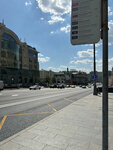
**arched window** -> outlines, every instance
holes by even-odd
[[[6,33],[3,33],[2,36],[2,38],[4,38],[13,42],[16,42],[14,38],[10,35]]]
[[[19,50],[19,46],[14,38],[10,35],[6,33],[3,33],[2,36],[1,47],[4,49],[8,49],[16,52],[17,51]]]
[[[3,52],[1,54],[3,55],[1,55],[3,59],[5,57],[6,58],[7,66],[8,67],[16,68],[20,68],[20,46],[17,42],[11,35],[4,32],[2,35],[1,46]]]

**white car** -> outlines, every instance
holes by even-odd
[[[42,86],[36,85],[31,86],[29,88],[30,90],[34,90],[39,89],[40,91],[41,87]]]
[[[0,80],[0,90],[3,90],[4,88],[4,84],[2,80]]]

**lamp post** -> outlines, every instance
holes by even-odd
[[[94,84],[93,95],[97,95],[96,80],[96,62],[95,49],[95,44],[93,44],[94,54]]]

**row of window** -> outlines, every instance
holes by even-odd
[[[2,34],[1,49],[2,47],[1,56],[1,65],[4,66],[13,67],[17,67],[18,69],[18,65],[21,60],[22,62],[22,50],[20,46],[20,45],[17,44],[15,39],[10,35],[6,33],[4,33]],[[29,48],[28,51],[29,58],[29,62],[33,63],[32,64],[32,67],[31,65],[30,63],[30,68],[33,69],[31,68],[35,69],[33,68],[37,69],[37,52],[36,52]]]
[[[12,41],[4,40],[3,41],[2,39],[1,44],[2,49],[9,49],[13,51],[19,51],[19,47],[20,49],[19,45]]]
[[[31,57],[37,58],[37,52],[35,52],[30,49],[28,49],[28,55]]]
[[[9,59],[11,59],[19,61],[20,60],[19,57],[19,53],[14,53],[11,51],[3,51],[2,49],[1,53],[1,57]]]
[[[9,60],[1,59],[1,65],[5,67],[18,68],[19,69],[21,65],[21,63],[20,65],[18,61],[13,61]]]
[[[32,65],[34,64],[29,64],[29,69],[32,70],[36,69],[37,71],[37,65],[36,64]]]

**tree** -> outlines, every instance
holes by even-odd
[[[52,79],[52,83],[56,83],[56,78],[54,76]]]
[[[48,76],[46,76],[45,81],[48,85],[50,82],[50,77]]]

